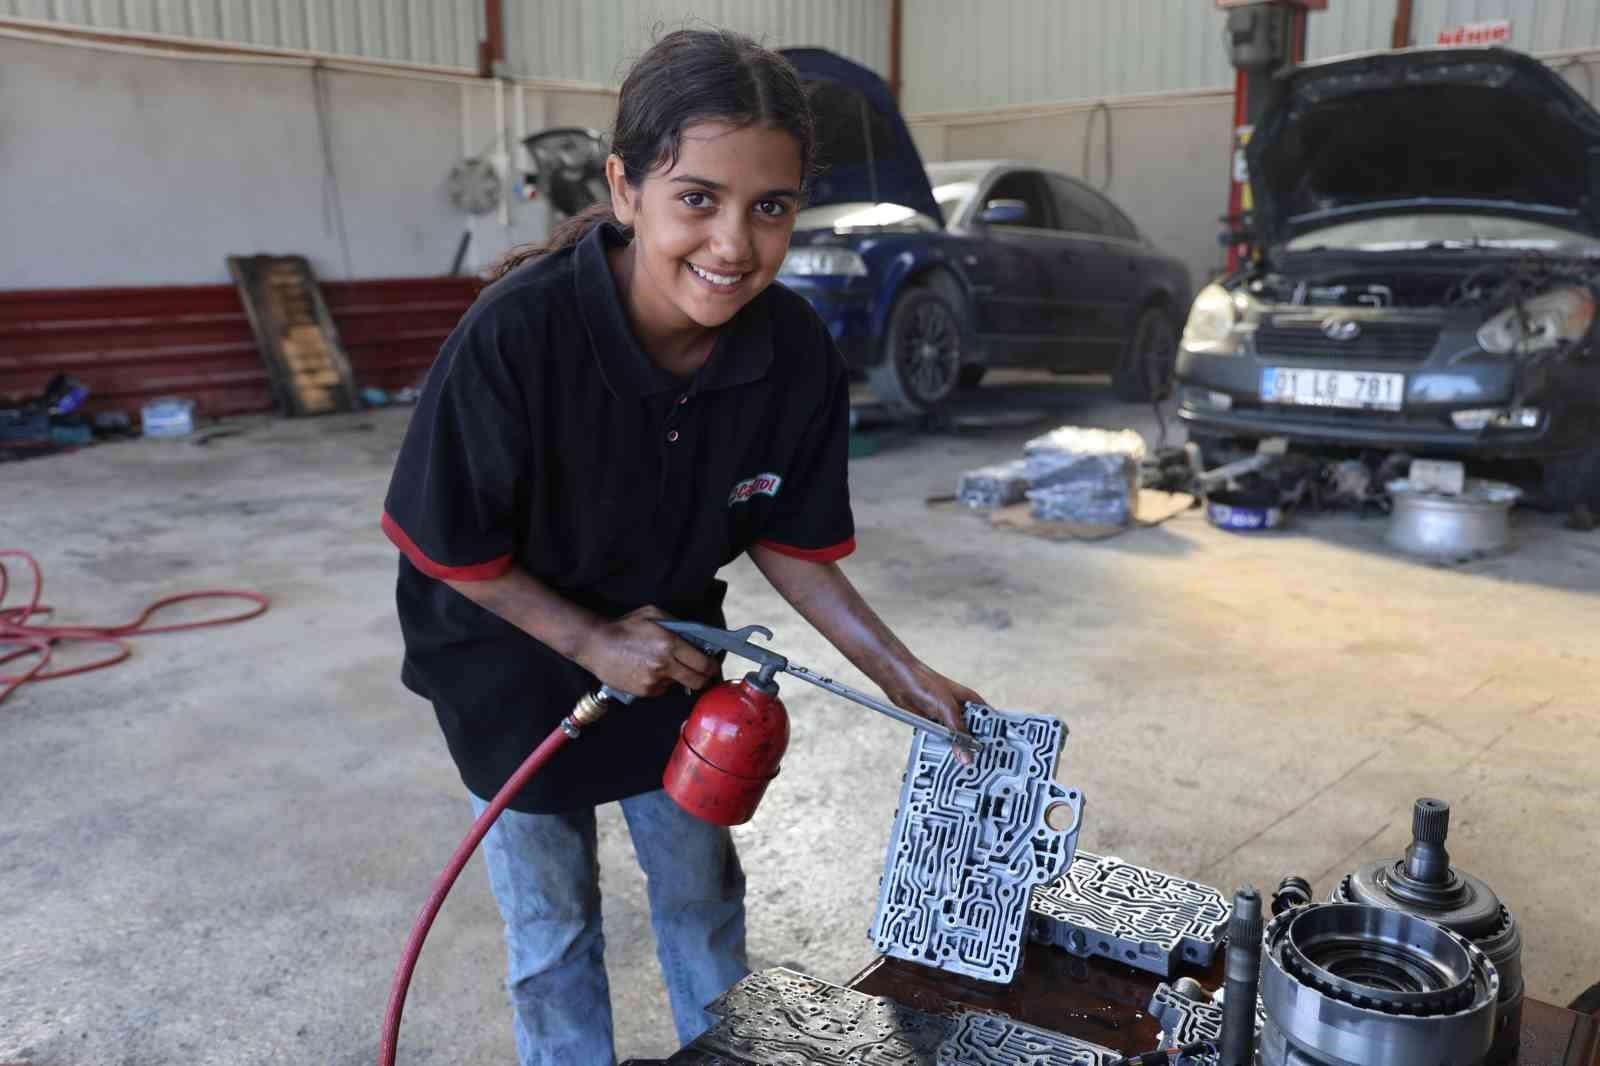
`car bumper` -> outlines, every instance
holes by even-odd
[[[1406,374],[1405,397],[1401,411],[1350,410],[1262,403],[1260,396],[1261,374],[1267,364],[1252,355],[1214,355],[1183,348],[1179,360],[1179,417],[1196,431],[1219,436],[1252,437],[1284,436],[1295,442],[1486,458],[1535,458],[1574,453],[1594,444],[1600,431],[1600,367],[1591,362],[1557,365],[1535,389],[1518,383],[1516,367],[1508,361],[1437,370],[1426,366],[1373,366],[1365,369]],[[1451,419],[1457,411],[1507,408],[1513,404],[1541,412],[1533,426],[1459,429]]]
[[[860,370],[881,360],[881,348],[875,341],[872,324],[874,308],[873,293],[867,278],[800,277],[780,276],[783,284],[805,298],[818,313],[850,368]]]

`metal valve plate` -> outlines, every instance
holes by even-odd
[[[1051,944],[1081,957],[1099,955],[1169,978],[1180,961],[1199,966],[1208,966],[1225,935],[1232,907],[1217,889],[1126,862],[1114,856],[1099,856],[1079,851],[1068,873],[1037,889],[1033,894],[1031,936],[1035,941]]]
[[[1082,819],[1083,793],[1052,781],[1066,729],[1055,717],[1009,713],[970,703],[966,705],[967,726],[980,744],[971,766],[958,763],[947,740],[920,732],[914,737],[884,867],[877,910],[869,934],[878,952],[948,971],[995,982],[1011,982],[1020,964],[1032,892],[1071,867]],[[1070,825],[1053,829],[1046,819],[1047,812],[1070,813]]]
[[[706,1008],[719,1019],[715,1025],[667,1060],[667,1066],[1109,1066],[1122,1056],[1102,1046],[995,1015],[966,1012],[953,1017],[932,1015],[777,967],[745,978]]]
[[[1121,1053],[1087,1041],[1015,1021],[1002,1016],[967,1012],[960,1016],[953,1033],[938,1049],[937,1066],[1111,1066],[1123,1059]]]

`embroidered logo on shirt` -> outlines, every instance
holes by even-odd
[[[782,477],[775,473],[764,473],[737,483],[733,488],[728,501],[729,506],[745,501],[758,494],[776,497],[782,482]]]

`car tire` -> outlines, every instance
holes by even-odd
[[[889,316],[882,361],[868,369],[868,379],[874,393],[887,408],[900,415],[918,415],[938,409],[958,387],[963,341],[962,319],[950,300],[930,287],[915,286],[902,291]]]
[[[1152,402],[1166,399],[1172,387],[1177,355],[1178,337],[1176,326],[1164,307],[1151,306],[1144,309],[1112,372],[1113,389],[1118,399],[1127,402]]]
[[[971,389],[979,386],[986,375],[988,367],[981,365],[967,365],[961,367],[958,374],[958,387],[964,389]]]
[[[1547,460],[1542,465],[1542,485],[1543,495],[1550,505],[1559,510],[1569,510],[1581,503],[1592,511],[1600,510],[1600,442],[1595,442],[1581,453]]]

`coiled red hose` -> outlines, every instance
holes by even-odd
[[[152,603],[131,623],[109,626],[38,625],[30,621],[34,616],[52,614],[54,609],[41,603],[43,576],[39,562],[28,551],[0,548],[0,558],[21,558],[31,569],[35,588],[27,605],[0,607],[0,667],[30,654],[38,657],[31,667],[21,674],[0,675],[0,705],[24,684],[67,677],[112,666],[128,658],[133,648],[122,638],[176,632],[240,622],[259,616],[269,608],[269,599],[258,593],[240,590],[204,590],[170,596]],[[256,606],[236,615],[161,626],[146,626],[147,621],[160,610],[180,603],[205,599],[243,599]],[[48,671],[55,645],[66,642],[109,645],[116,650],[103,659],[68,668]],[[9,587],[9,577],[4,563],[0,561],[0,606],[4,603]]]
[[[382,1066],[395,1066],[398,1036],[403,1008],[412,975],[424,942],[433,922],[459,874],[491,826],[513,798],[569,739],[565,722],[540,744],[499,791],[476,820],[436,881],[413,926],[392,982],[381,1036],[379,1061]]]

